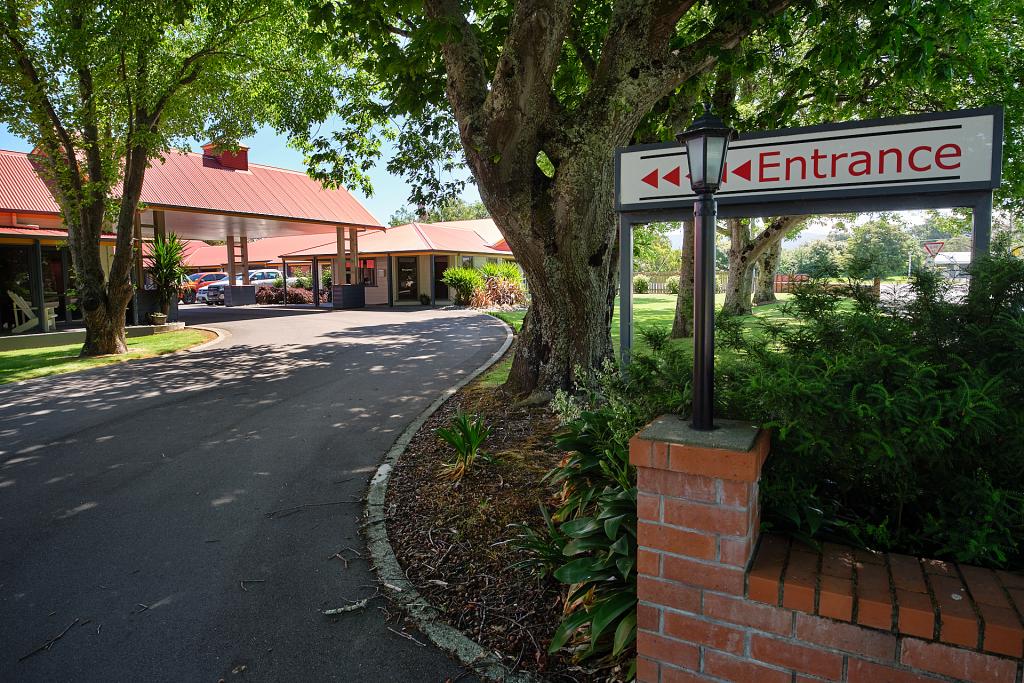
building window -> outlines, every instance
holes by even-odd
[[[463,255],[461,258],[461,263],[463,268],[473,268],[473,256],[469,255]]]
[[[368,287],[377,287],[377,276],[376,263],[374,259],[359,259],[363,284]]]

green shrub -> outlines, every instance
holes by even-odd
[[[312,289],[312,277],[305,275],[296,276],[295,281],[294,287],[296,288],[310,290]]]
[[[284,281],[283,277],[277,277],[279,278],[275,278],[272,282],[272,286],[276,288],[283,287],[284,285]]]
[[[480,453],[479,449],[490,433],[490,428],[485,425],[482,418],[478,417],[472,418],[460,410],[453,419],[449,427],[439,428],[436,432],[439,437],[452,446],[455,452],[455,456],[452,462],[444,464],[451,479],[459,480],[464,476]]]
[[[460,305],[468,305],[475,290],[484,286],[484,278],[477,269],[460,267],[452,267],[445,270],[441,280],[455,291],[455,304]]]
[[[773,428],[773,449],[762,483],[764,518],[770,526],[813,540],[831,538],[856,545],[996,567],[1022,567],[1024,558],[1024,366],[1024,260],[981,259],[971,268],[972,288],[964,298],[949,290],[950,285],[928,270],[920,272],[902,306],[885,306],[865,296],[853,302],[814,284],[800,288],[786,313],[796,319],[797,325],[763,324],[764,337],[754,340],[726,319],[719,340],[750,360],[725,388],[724,402],[740,407],[741,415]]]
[[[650,288],[650,280],[646,275],[638,274],[633,277],[633,292],[637,294],[647,294]]]
[[[671,294],[678,294],[680,286],[680,277],[676,275],[673,275],[666,278],[666,287],[667,291]]]
[[[325,269],[321,271],[321,284],[322,288],[326,290],[330,290],[332,286],[332,273],[331,269]]]
[[[485,280],[495,279],[506,280],[521,284],[523,279],[522,274],[517,265],[511,261],[502,260],[497,263],[487,263],[478,270]]]
[[[671,331],[669,327],[657,325],[652,325],[648,326],[642,326],[637,329],[640,336],[650,349],[655,352],[660,351],[667,345],[671,335]]]
[[[571,607],[552,636],[549,652],[571,646],[577,661],[593,657],[612,660],[633,652],[636,635],[636,531],[637,523],[635,471],[629,464],[628,445],[614,430],[614,417],[609,413],[584,412],[557,440],[558,446],[570,453],[565,462],[547,476],[553,483],[562,485],[566,494],[562,504],[553,515],[541,506],[547,527],[542,535],[524,526],[516,542],[529,556],[521,565],[534,568],[541,576],[550,575],[570,588],[565,603]],[[634,663],[627,678],[632,678]]]

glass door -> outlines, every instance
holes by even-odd
[[[450,297],[448,285],[444,283],[442,279],[445,271],[449,266],[449,260],[448,256],[434,256],[434,278],[435,296],[436,300],[448,300]]]
[[[397,291],[399,301],[418,301],[419,294],[417,257],[413,256],[411,257],[396,257]]]

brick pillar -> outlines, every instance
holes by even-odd
[[[672,682],[685,672],[705,672],[701,643],[710,637],[722,639],[718,650],[731,650],[727,641],[744,636],[700,618],[709,602],[719,609],[728,609],[744,596],[745,571],[753,555],[759,527],[758,479],[770,445],[769,434],[748,423],[716,419],[717,429],[711,432],[695,432],[681,417],[669,415],[656,419],[630,441],[630,461],[638,468],[638,682],[647,683]]]

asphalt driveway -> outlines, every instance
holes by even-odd
[[[420,309],[330,312],[307,309],[218,309],[186,307],[189,322],[212,322],[231,335],[209,349],[0,387],[0,681],[415,681],[474,680],[442,652],[403,637],[401,621],[380,597],[361,611],[330,619],[320,613],[375,594],[359,530],[362,496],[377,464],[402,429],[442,390],[485,361],[505,339],[504,327],[488,316]],[[65,631],[50,647],[19,661]]]

